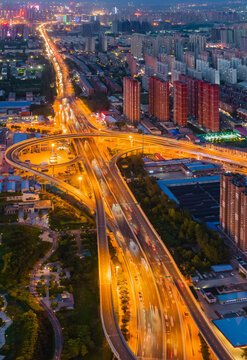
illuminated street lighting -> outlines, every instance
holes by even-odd
[[[81,191],[81,185],[82,177],[80,176],[78,177],[79,183],[79,188]]]
[[[51,144],[52,148],[52,152],[54,152],[54,148],[55,144],[53,143]]]
[[[131,148],[133,145],[133,139],[131,135],[129,137],[131,144]]]

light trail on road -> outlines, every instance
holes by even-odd
[[[140,267],[139,278],[143,284],[142,301],[140,301],[139,287],[136,285],[136,293],[139,315],[139,347],[136,354],[139,359],[165,359],[171,357],[181,360],[186,358],[183,329],[180,320],[180,310],[177,306],[175,293],[177,289],[188,308],[198,327],[218,358],[224,360],[232,359],[231,355],[215,334],[213,327],[198,305],[170,253],[142,211],[120,174],[116,166],[117,155],[107,166],[93,138],[104,137],[127,141],[131,135],[132,140],[131,145],[162,146],[196,156],[212,159],[238,167],[242,165],[242,172],[246,172],[245,160],[234,154],[225,154],[217,150],[213,150],[183,141],[177,141],[173,139],[156,136],[143,136],[138,134],[107,131],[97,132],[97,128],[90,123],[89,115],[82,104],[74,99],[72,89],[69,83],[67,67],[62,71],[64,62],[60,54],[58,54],[55,47],[48,37],[42,24],[41,29],[49,55],[59,76],[58,83],[59,97],[67,99],[63,104],[64,122],[68,130],[75,133],[48,137],[44,139],[31,140],[20,143],[9,148],[6,152],[6,159],[12,165],[56,183],[61,187],[90,206],[94,207],[94,203],[83,197],[82,193],[70,185],[39,172],[31,168],[20,160],[18,156],[19,152],[28,146],[34,146],[39,143],[71,138],[77,145],[77,150],[83,154],[83,161],[93,187],[95,196],[98,231],[98,242],[100,273],[101,314],[104,331],[114,353],[121,359],[134,359],[135,355],[130,351],[120,332],[114,313],[111,294],[109,255],[106,233],[106,223],[105,210],[106,204],[111,210],[115,205],[119,210],[119,215],[112,211],[113,219],[107,218],[108,224],[114,222],[115,233],[119,232],[118,241],[130,262]],[[169,355],[171,351],[167,346],[163,322],[174,328],[171,337],[173,344],[173,353]],[[160,279],[166,274],[171,275],[172,281],[165,281],[165,288]],[[156,253],[152,251],[147,242],[147,238],[156,247]],[[145,315],[141,314],[140,310],[145,309]],[[149,269],[150,274],[144,271]],[[151,284],[155,285],[152,291]],[[83,131],[95,131],[86,133]],[[170,304],[166,306],[168,299]]]

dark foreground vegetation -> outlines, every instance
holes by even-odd
[[[0,292],[6,294],[8,304],[6,311],[8,315],[13,321],[12,325],[8,328],[7,333],[6,343],[0,351],[1,355],[5,355],[8,360],[48,360],[52,358],[54,344],[53,337],[53,331],[46,314],[33,298],[28,289],[29,279],[30,273],[39,259],[48,251],[51,245],[50,243],[44,242],[39,239],[40,230],[31,227],[18,225],[5,225],[0,227],[0,232],[2,235],[2,244],[0,248]]]
[[[97,248],[97,239],[96,232],[85,226],[81,236],[82,245],[84,256],[82,260],[78,255],[78,248],[75,240],[72,235],[65,233],[60,237],[57,250],[50,260],[53,261],[60,261],[63,268],[69,269],[71,275],[70,282],[74,298],[74,310],[60,310],[57,315],[63,329],[64,344],[63,345],[62,359],[80,360],[78,359],[96,360],[100,359],[105,360],[109,360],[112,358],[110,350],[105,338],[101,324],[99,304],[98,271]]]

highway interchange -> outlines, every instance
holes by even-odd
[[[64,125],[67,134],[37,139],[33,139],[11,146],[6,153],[6,160],[13,166],[39,176],[50,182],[54,183],[77,198],[90,208],[96,210],[98,237],[99,271],[101,315],[104,332],[112,350],[118,359],[187,359],[184,331],[177,299],[178,291],[201,332],[218,358],[224,360],[232,359],[231,355],[222,342],[218,339],[210,322],[205,316],[184,280],[182,275],[165,245],[151,225],[124,181],[116,165],[117,160],[122,154],[116,155],[108,164],[99,150],[95,139],[103,137],[128,142],[130,135],[135,145],[141,147],[143,140],[142,135],[119,132],[99,131],[90,121],[90,115],[82,102],[73,96],[73,89],[68,76],[68,70],[61,56],[56,50],[54,45],[48,37],[43,23],[40,28],[41,33],[45,41],[48,55],[53,62],[57,75],[58,100],[60,103],[58,116]],[[72,139],[81,158],[94,191],[94,201],[85,196],[81,191],[59,179],[43,173],[20,159],[19,155],[24,148],[38,145],[43,142],[54,142],[63,139]],[[113,232],[129,266],[129,274],[135,296],[137,319],[137,346],[134,350],[129,348],[120,331],[115,314],[112,300],[110,262],[106,228]],[[234,154],[230,156],[216,150],[210,150],[197,145],[161,137],[145,135],[145,146],[163,146],[197,156],[209,158],[232,165],[245,167],[245,161]]]

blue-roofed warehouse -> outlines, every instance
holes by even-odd
[[[192,175],[205,173],[212,172],[217,172],[218,170],[217,166],[216,166],[213,164],[200,162],[196,161],[196,162],[189,163],[184,165],[184,170],[189,173],[190,173],[194,174]]]
[[[178,179],[159,181],[157,182],[160,187],[166,194],[169,198],[174,200],[177,203],[183,208],[189,211],[196,220],[205,221],[203,222],[216,224],[219,222],[219,218],[220,176],[216,175],[217,176],[209,176],[196,178]]]
[[[29,111],[30,109],[30,105],[34,102],[32,101],[0,101],[0,113],[3,114],[11,114],[12,112],[17,113],[24,111]]]
[[[235,303],[240,302],[247,301],[247,291],[239,291],[241,292],[236,292],[228,293],[220,295],[217,295],[218,300],[219,298],[220,303],[224,304]]]
[[[221,265],[217,265],[211,266],[212,270],[216,273],[225,272],[230,272],[234,269],[233,268],[230,264],[223,264]]]
[[[213,321],[214,324],[234,347],[238,347],[247,346],[247,319],[244,317],[234,317],[236,318],[218,319]]]
[[[14,136],[13,143],[15,144],[17,143],[28,139],[28,134],[24,133],[15,133]]]

